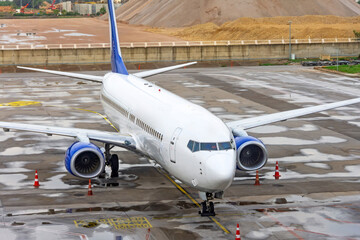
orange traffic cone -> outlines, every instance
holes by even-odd
[[[276,161],[276,165],[275,174],[274,176],[277,181],[281,176],[279,173],[279,170],[278,161]]]
[[[146,235],[146,240],[149,240],[150,236],[150,229],[149,227]]]
[[[139,71],[141,68],[139,63],[138,68]]]
[[[93,195],[91,184],[91,179],[89,179],[88,192],[89,193],[86,195],[91,196]]]
[[[260,185],[259,176],[258,169],[256,172],[256,178],[254,186],[255,185]]]
[[[38,178],[38,173],[36,169],[35,174],[35,180],[33,186],[35,187],[39,187],[40,186]]]
[[[237,224],[236,235],[236,236],[235,240],[241,240],[240,232],[239,225],[240,224]]]

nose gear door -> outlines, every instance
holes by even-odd
[[[182,131],[182,129],[180,128],[176,128],[176,130],[174,132],[170,142],[169,153],[170,151],[170,161],[174,163],[176,163],[176,144],[179,136]]]

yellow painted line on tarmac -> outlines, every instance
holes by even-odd
[[[200,208],[201,208],[200,204],[192,197],[191,197],[189,193],[173,180],[168,174],[164,173],[162,174],[171,181],[178,189],[179,190],[184,194],[195,204]],[[230,231],[225,228],[222,224],[217,221],[214,217],[210,216],[209,218],[222,229],[225,233],[230,234]]]
[[[41,102],[33,101],[17,101],[13,102],[5,103],[0,103],[0,106],[17,107],[27,106],[32,105],[41,104]]]
[[[179,185],[167,174],[165,172],[164,174],[178,189],[183,193],[196,205],[200,208],[201,207],[199,203],[192,197]]]
[[[152,228],[152,226],[149,221],[146,217],[130,217],[126,218],[122,217],[115,217],[113,218],[104,218],[96,219],[78,220],[74,220],[75,227],[78,228],[84,227],[85,228],[91,228],[96,227],[102,224],[107,225],[113,227],[118,230],[126,229],[147,228],[147,229]]]
[[[42,104],[42,102],[34,101],[16,101],[14,102],[4,103],[0,103],[0,108],[1,106],[16,107],[20,107],[32,105]],[[65,106],[48,105],[46,106],[57,107],[70,108],[76,110],[90,112],[98,115],[103,118],[106,122],[118,132],[120,131],[111,123],[111,122],[106,116],[102,114],[95,111],[86,109],[69,107]]]
[[[70,107],[73,109],[81,111],[84,111],[96,114],[100,116],[112,127],[118,132],[119,132],[119,131],[108,118],[104,115],[98,112],[91,110],[78,108],[74,108]]]

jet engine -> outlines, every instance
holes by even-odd
[[[104,155],[100,149],[95,145],[91,143],[75,142],[67,149],[65,157],[65,166],[69,173],[75,176],[83,178],[92,178],[97,176],[103,172],[105,165],[105,159]]]
[[[237,165],[238,169],[248,171],[256,170],[262,168],[266,163],[268,158],[268,154],[266,148],[262,142],[258,139],[250,136],[243,136],[239,137],[235,137],[235,139],[237,150]]]

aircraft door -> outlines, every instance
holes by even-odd
[[[174,132],[170,142],[170,150],[169,148],[170,154],[170,161],[174,163],[176,163],[176,144],[179,136],[182,131],[182,129],[180,128],[176,128],[176,130]]]

